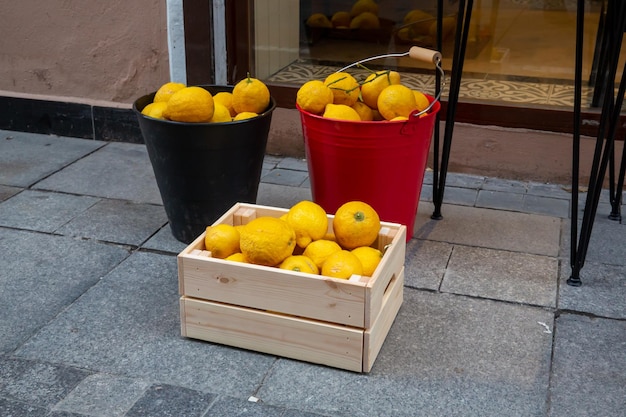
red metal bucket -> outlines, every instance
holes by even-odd
[[[440,102],[435,100],[429,112],[418,116],[411,116],[408,121],[385,122],[359,122],[335,120],[315,115],[298,108],[300,113],[313,200],[332,215],[346,201],[359,200],[368,203],[376,210],[383,221],[399,223],[407,226],[407,240],[412,237],[414,224],[424,177],[436,115],[440,108]],[[428,96],[432,104],[435,98]]]

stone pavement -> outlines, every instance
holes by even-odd
[[[370,374],[360,374],[180,337],[176,254],[186,246],[172,238],[144,145],[138,145],[0,131],[0,416],[269,416],[273,417],[318,416],[625,416],[626,404],[626,225],[607,219],[608,199],[603,197],[582,276],[583,287],[575,288],[564,284],[569,275],[569,194],[566,186],[515,181],[449,173],[442,221],[431,220],[431,177],[427,174],[414,235],[407,247],[404,302]],[[310,195],[305,161],[267,156],[257,203],[285,208]]]

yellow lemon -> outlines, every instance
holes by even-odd
[[[379,250],[375,248],[368,246],[361,246],[350,251],[360,260],[363,267],[363,275],[372,277],[374,273],[384,254]]]
[[[358,99],[360,92],[360,86],[356,79],[350,74],[346,72],[337,72],[327,76],[324,82],[332,91],[334,96],[333,103],[336,104],[344,104],[351,107]]]
[[[384,71],[380,71],[370,74],[364,81],[361,86],[361,97],[363,102],[373,109],[378,109],[377,101],[382,90],[390,85],[399,84],[401,83],[400,73],[394,71],[386,70]]]
[[[373,121],[374,115],[373,109],[368,106],[368,105],[361,101],[357,101],[353,106],[351,106],[357,113],[362,121]]]
[[[343,249],[334,240],[323,239],[312,241],[304,250],[303,255],[306,256],[313,261],[316,266],[320,269],[325,261],[330,255]]]
[[[187,87],[182,83],[172,82],[168,82],[164,84],[157,90],[153,99],[153,102],[167,102],[172,95],[177,91],[181,89]]]
[[[397,121],[407,121],[408,119],[408,117],[402,116],[397,116],[390,120],[388,120],[392,122]]]
[[[360,117],[356,110],[349,106],[342,104],[328,104],[323,114],[323,117],[334,119],[353,121],[361,121]]]
[[[224,92],[219,92],[213,96],[213,98],[215,103],[219,103],[225,106],[229,111],[232,117],[233,117],[237,114],[233,107],[233,96],[231,92],[222,91]]]
[[[279,266],[279,268],[292,271],[299,272],[315,274],[319,274],[319,270],[312,260],[307,257],[303,255],[292,255],[285,259]]]
[[[331,18],[331,22],[332,26],[338,28],[345,27],[349,27],[351,19],[350,13],[346,11],[338,11],[333,14]]]
[[[296,103],[304,110],[316,114],[322,114],[327,104],[333,103],[334,95],[332,90],[320,80],[312,80],[303,84],[298,90],[296,98]]]
[[[371,12],[363,12],[352,19],[350,23],[350,29],[367,29],[365,30],[380,29],[380,21],[377,15]]]
[[[164,119],[163,113],[167,106],[167,102],[161,101],[163,102],[155,102],[151,103],[144,107],[141,113],[146,116],[158,119]]]
[[[214,110],[214,104],[212,96],[210,92],[203,88],[195,86],[183,88],[177,91],[172,95],[167,103],[167,107],[163,113],[164,117],[173,121],[186,122],[208,122],[212,118]]]
[[[337,241],[342,248],[350,250],[354,249],[360,246],[370,246],[376,241],[381,226],[379,216],[373,207],[366,203],[361,201],[351,201],[344,204],[338,208],[333,219],[333,229]]]
[[[399,116],[409,117],[412,112],[415,111],[417,106],[415,96],[411,89],[401,84],[394,84],[383,89],[380,94],[377,101],[377,107],[381,114],[387,121]]]
[[[416,108],[418,111],[422,111],[426,109],[430,104],[430,102],[428,98],[421,92],[416,90],[412,90],[416,100]]]
[[[353,275],[362,275],[363,268],[359,259],[352,252],[345,250],[341,250],[330,255],[323,264],[321,271],[321,275],[337,278],[348,279]]]
[[[319,28],[331,28],[332,26],[331,22],[325,14],[319,13],[314,13],[307,18],[306,23],[307,26]]]
[[[236,262],[247,263],[247,261],[244,256],[243,253],[239,252],[237,252],[225,258],[225,260]]]
[[[428,35],[432,24],[435,20],[434,16],[424,11],[417,9],[415,9],[408,12],[405,16],[403,20],[404,25],[409,28],[409,38],[415,38],[421,36]]]
[[[240,238],[240,245],[241,251],[247,260],[252,263],[261,265],[272,266],[278,265],[289,256],[293,254],[294,249],[296,245],[296,237],[295,232],[291,226],[286,222],[278,218],[267,216],[263,216],[252,220],[241,229]]]
[[[372,0],[357,0],[352,6],[350,14],[352,17],[357,16],[365,12],[369,12],[378,15],[379,9],[378,5]]]
[[[219,225],[209,226],[206,228],[205,239],[205,249],[211,252],[211,257],[223,259],[231,255],[240,251],[240,235],[234,226],[227,224],[217,224]]]
[[[261,81],[255,78],[250,77],[248,73],[248,77],[238,82],[234,87],[232,92],[233,98],[232,102],[233,108],[237,113],[250,112],[259,114],[266,110],[270,102],[270,93],[268,87]]]
[[[287,214],[286,221],[294,230],[296,234],[296,244],[301,248],[306,248],[311,242],[323,238],[328,229],[328,220],[326,212],[320,205],[311,201],[304,200],[299,202],[290,208]]]
[[[228,109],[228,108],[221,104],[216,102],[214,105],[214,112],[212,117],[210,121],[212,123],[216,123],[231,122],[232,118]]]
[[[235,121],[239,121],[256,117],[258,116],[258,114],[254,112],[240,112],[242,113],[239,113],[231,120]]]

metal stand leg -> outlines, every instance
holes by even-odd
[[[443,201],[451,144],[461,79],[473,5],[473,0],[459,0],[458,21],[456,30],[448,99],[445,128],[441,153],[441,163],[439,163],[439,142],[440,132],[438,115],[435,125],[434,136],[433,200],[434,206],[434,211],[431,218],[437,220],[442,219],[441,208]],[[442,51],[442,38],[443,0],[438,0],[438,10],[437,17],[438,31],[437,42],[438,50]],[[438,77],[437,86],[441,85]]]
[[[584,264],[601,191],[606,173],[607,165],[611,165],[611,200],[613,207],[612,212],[616,211],[614,201],[621,203],[621,188],[623,184],[625,155],[622,155],[621,165],[617,189],[613,188],[614,177],[614,139],[626,88],[626,79],[622,77],[617,97],[614,103],[614,91],[615,79],[623,32],[626,27],[626,6],[621,2],[615,2],[612,8],[610,3],[608,9],[613,9],[614,13],[608,14],[606,22],[609,41],[605,53],[607,58],[605,66],[598,69],[608,77],[602,85],[604,98],[589,183],[588,192],[583,215],[580,237],[577,230],[578,190],[580,135],[581,83],[582,77],[582,42],[584,7],[584,0],[578,0],[577,21],[575,83],[574,138],[572,193],[571,232],[571,248],[570,259],[572,274],[567,281],[570,286],[581,286],[580,271]]]

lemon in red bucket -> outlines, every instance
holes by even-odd
[[[324,84],[328,86],[332,90],[334,97],[333,104],[344,104],[351,107],[358,99],[360,91],[360,85],[358,82],[350,73],[341,71],[331,74],[324,79]]]
[[[303,84],[298,90],[296,98],[296,102],[300,107],[302,109],[311,113],[318,114],[322,114],[327,104],[333,103],[334,95],[331,89],[320,80],[312,80]]]
[[[395,84],[384,88],[381,92],[378,98],[377,103],[378,110],[386,120],[391,120],[399,116],[405,117],[409,117],[411,113],[416,110],[417,105],[414,93],[410,88],[401,84]]]
[[[363,102],[373,109],[378,109],[377,101],[382,90],[390,85],[402,83],[400,75],[397,71],[383,70],[385,71],[378,71],[369,75],[362,83],[361,88],[361,95]]]
[[[368,106],[368,105],[361,101],[357,101],[353,106],[351,106],[357,113],[362,121],[373,121],[374,119],[374,110]]]
[[[370,246],[376,241],[381,225],[379,215],[371,205],[361,201],[351,201],[344,204],[338,208],[333,219],[333,228],[336,240],[344,249],[352,250],[360,246]]]
[[[419,91],[413,89],[413,93],[415,97],[416,101],[416,108],[418,111],[422,111],[426,109],[430,104],[430,102],[426,95]]]
[[[347,105],[341,104],[328,104],[324,110],[323,117],[334,119],[342,120],[355,121],[362,121],[359,115],[355,109]]]

